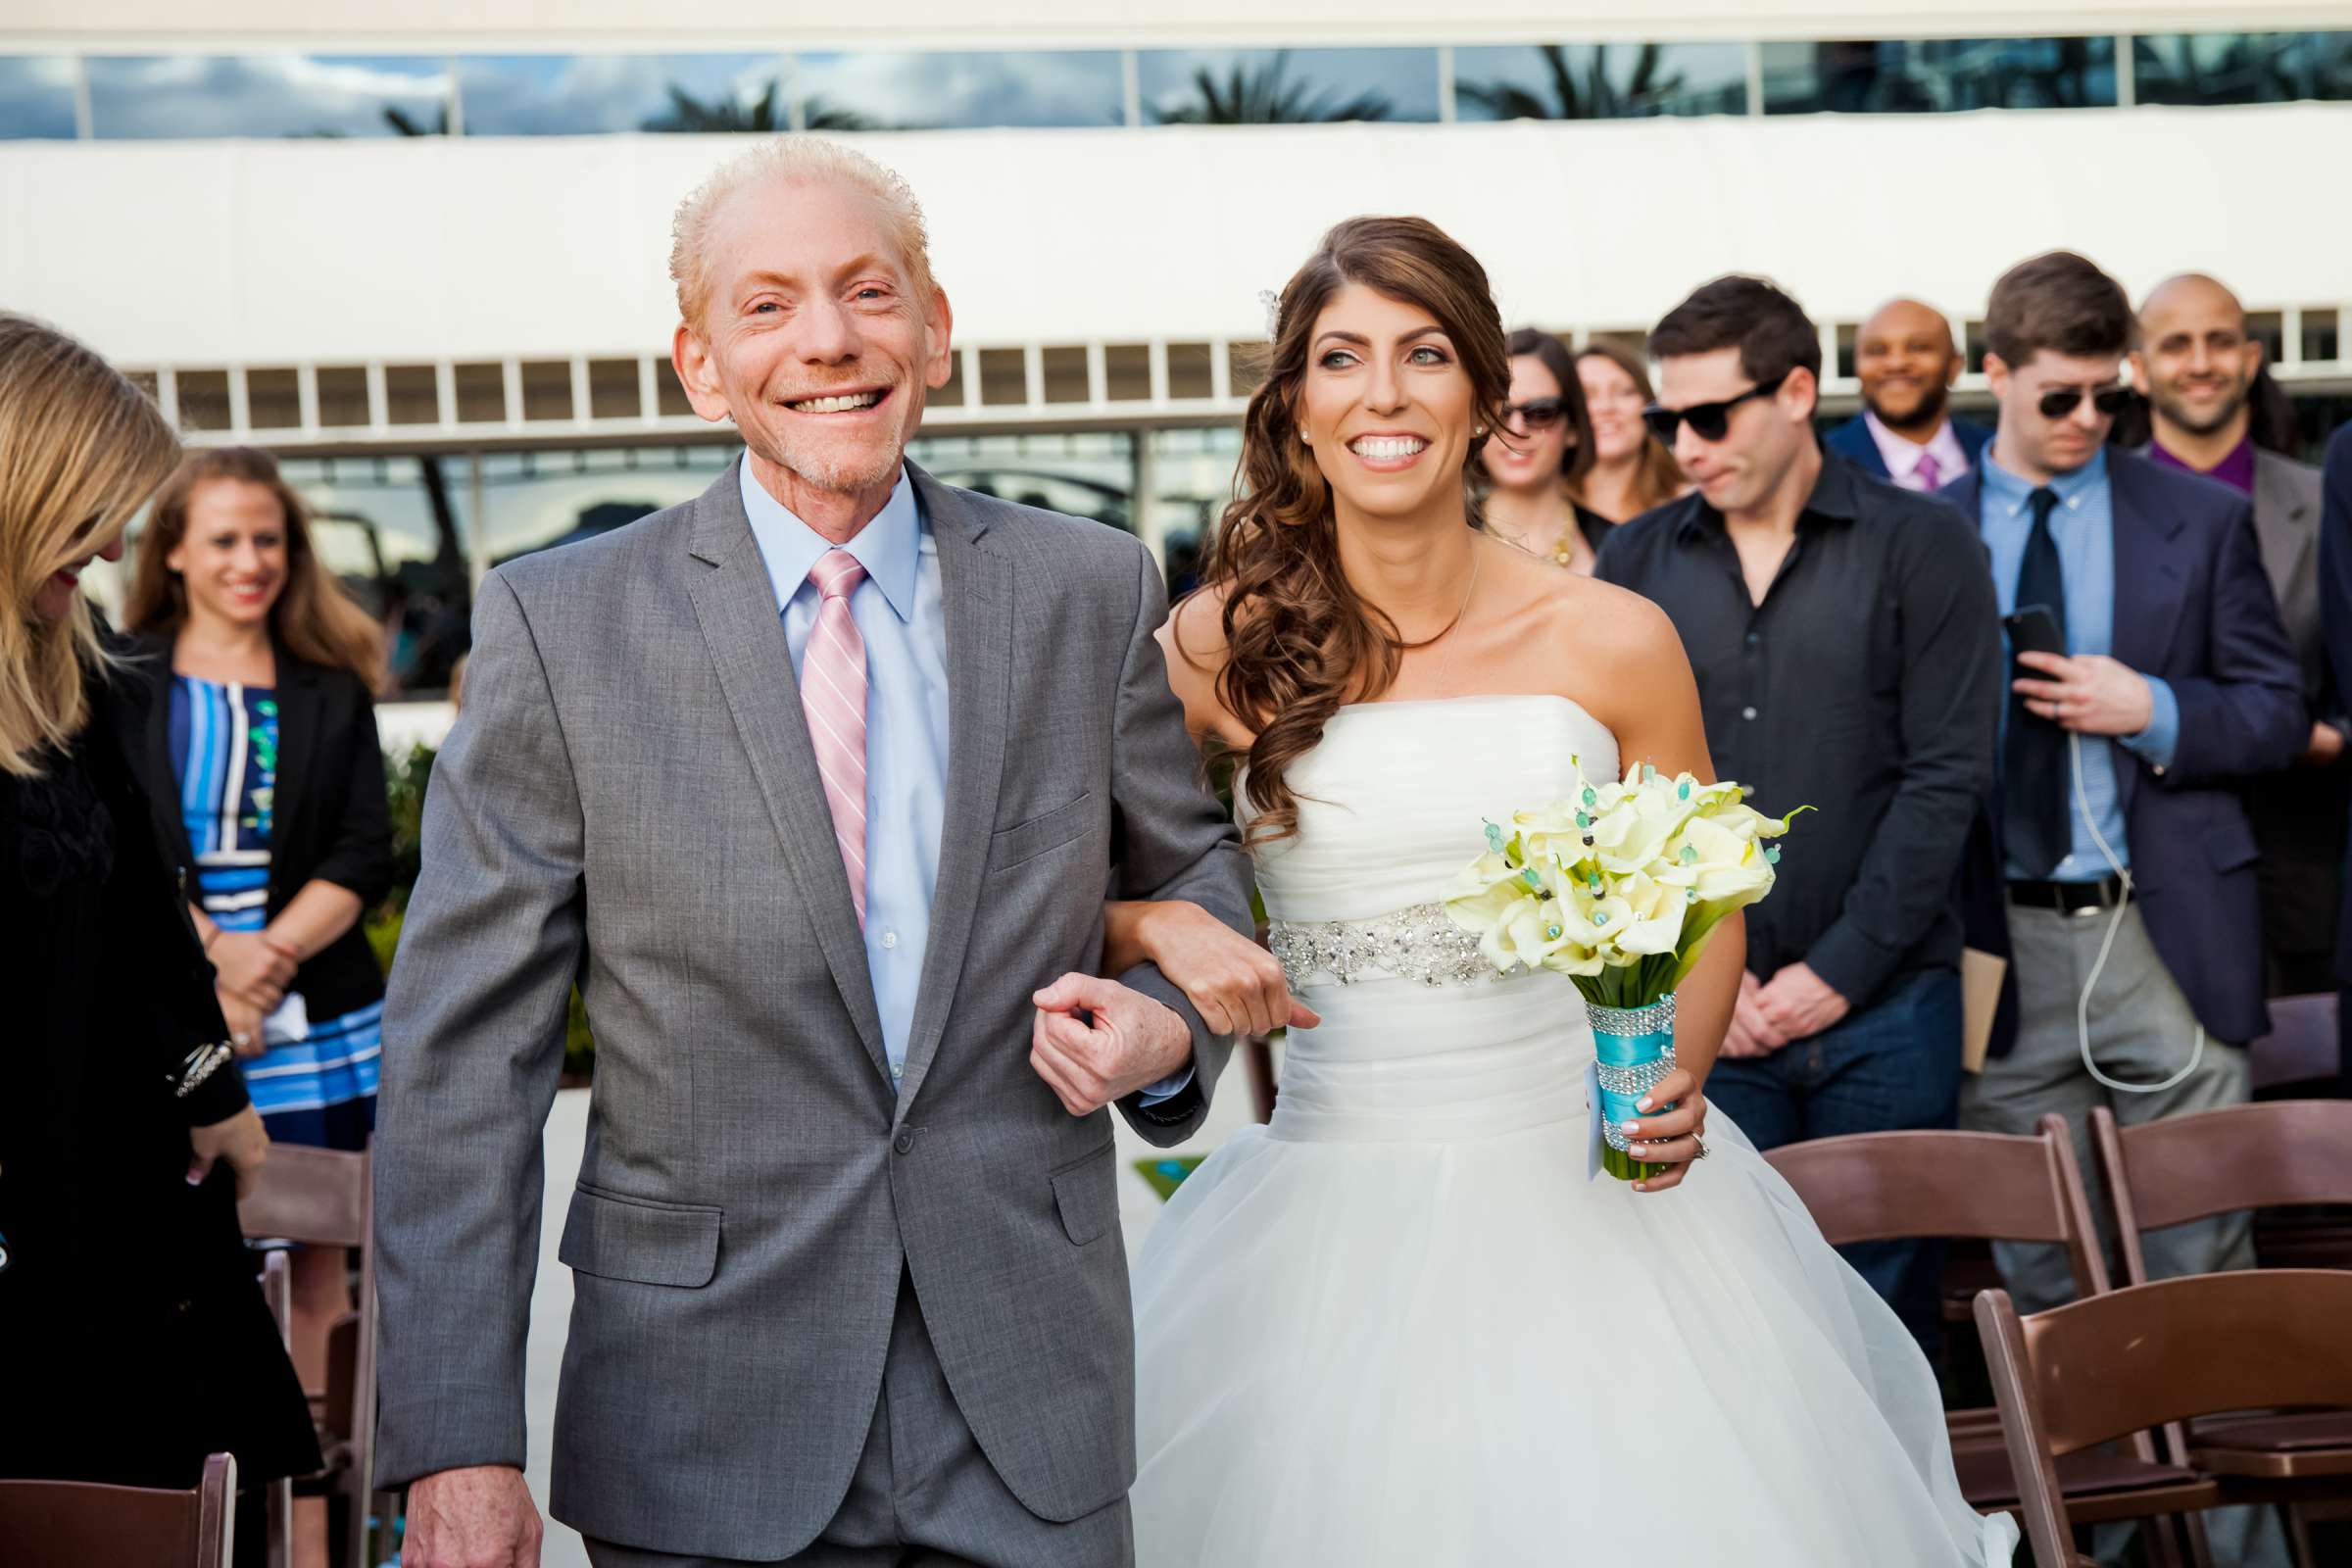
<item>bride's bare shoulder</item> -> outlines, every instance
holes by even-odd
[[[1675,701],[1688,695],[1691,678],[1682,642],[1670,618],[1652,602],[1634,592],[1544,563],[1536,564],[1545,575],[1538,591],[1526,646],[1566,695],[1606,720],[1639,715],[1648,705]]]
[[[1157,634],[1163,653],[1170,686],[1185,709],[1188,727],[1198,739],[1215,735],[1230,745],[1247,745],[1250,731],[1224,708],[1218,688],[1231,649],[1223,625],[1229,586],[1220,584],[1200,587],[1178,601]]]

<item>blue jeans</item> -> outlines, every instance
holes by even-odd
[[[1867,1132],[1956,1127],[1961,1077],[1962,1002],[1957,972],[1937,968],[1917,975],[1868,1008],[1857,1010],[1819,1035],[1791,1042],[1768,1056],[1718,1060],[1706,1084],[1707,1099],[1731,1116],[1761,1151],[1810,1139]],[[1942,1241],[1928,1239],[1874,1242],[1839,1248],[1840,1254],[1888,1302],[1933,1360],[1939,1336]]]

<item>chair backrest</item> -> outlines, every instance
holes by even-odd
[[[2034,1136],[1925,1130],[1851,1135],[1782,1146],[1765,1157],[1794,1189],[1828,1241],[1837,1246],[1869,1241],[1935,1237],[2060,1244],[2067,1248],[2079,1295],[2093,1295],[2108,1289],[2107,1267],[2090,1218],[2087,1196],[2063,1118],[2042,1117]]]
[[[93,1564],[132,1563],[160,1568],[224,1568],[233,1554],[234,1457],[222,1452],[208,1457],[199,1487],[192,1491],[159,1490],[65,1481],[0,1481],[0,1542],[8,1568],[86,1568]]]
[[[2342,1067],[2337,994],[2329,992],[2274,999],[2268,1004],[2273,1032],[2252,1042],[2247,1049],[2253,1090],[2257,1092],[2282,1085],[2306,1084],[2336,1079]]]
[[[2123,1127],[2104,1105],[2091,1111],[2091,1140],[2121,1242],[2126,1283],[2138,1284],[2148,1279],[2139,1233],[2228,1212],[2282,1204],[2352,1203],[2352,1101],[2280,1101],[2244,1104]]]

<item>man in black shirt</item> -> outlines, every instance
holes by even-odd
[[[1807,804],[1787,840],[1776,890],[1747,915],[1747,975],[1707,1094],[1760,1148],[1853,1132],[1955,1125],[1961,1066],[1960,929],[1953,884],[1972,821],[1992,781],[2002,677],[1998,618],[1982,547],[1964,517],[1944,503],[1880,482],[1819,447],[1812,432],[1820,360],[1819,336],[1794,300],[1763,280],[1733,275],[1704,285],[1660,321],[1649,342],[1661,368],[1661,398],[1649,417],[1697,490],[1623,526],[1600,553],[1597,575],[1649,597],[1675,620],[1697,678],[1711,756],[1718,774],[1753,787],[1758,808],[1777,813]],[[1928,1344],[1935,1336],[1940,1247],[1896,1241],[1849,1248],[1845,1254]]]

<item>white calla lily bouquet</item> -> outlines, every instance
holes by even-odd
[[[1610,1106],[1610,1173],[1632,1180],[1647,1169],[1623,1155],[1617,1101],[1631,1106],[1635,1095],[1614,1089],[1670,1071],[1672,998],[1721,920],[1771,892],[1780,851],[1765,841],[1784,835],[1798,810],[1775,819],[1743,804],[1747,789],[1735,782],[1703,783],[1688,772],[1670,777],[1638,763],[1621,780],[1594,784],[1578,765],[1571,795],[1550,805],[1514,813],[1508,824],[1486,823],[1486,851],[1454,877],[1441,896],[1452,920],[1479,938],[1482,955],[1501,973],[1542,967],[1571,976],[1588,1004],[1601,1049],[1600,1083]],[[1609,1014],[1648,1013],[1638,1032],[1630,1022],[1611,1039]],[[1611,1047],[1619,1041],[1652,1041],[1652,1049],[1612,1059]]]

